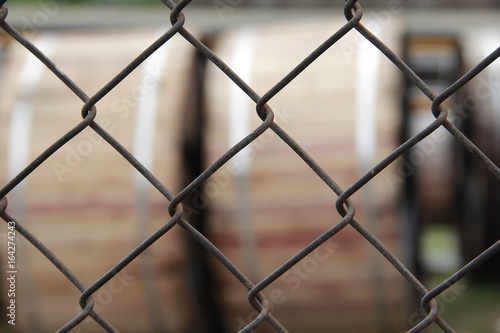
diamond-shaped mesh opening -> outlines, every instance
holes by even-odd
[[[419,332],[429,327],[449,332],[458,321],[444,312],[466,293],[462,278],[498,275],[498,213],[497,94],[498,36],[490,31],[459,27],[452,21],[424,17],[422,26],[415,28],[416,17],[396,2],[379,9],[363,10],[363,4],[351,0],[326,20],[306,20],[303,14],[288,21],[211,31],[206,18],[218,17],[213,27],[240,25],[227,17],[244,7],[239,1],[215,1],[210,17],[186,0],[177,4],[166,0],[160,29],[124,27],[106,30],[40,31],[17,22],[21,35],[11,28],[5,5],[1,12],[1,111],[1,214],[6,223],[2,230],[7,256],[0,260],[6,283],[1,292],[9,330],[17,319],[20,332],[42,330],[79,331],[165,331],[169,332],[272,331]],[[433,249],[423,227],[445,221],[455,228],[461,240],[462,262],[450,257],[440,281],[426,282],[427,263],[420,256],[419,243]],[[30,17],[39,20],[65,6],[51,1]],[[268,11],[261,19],[277,21],[276,12]],[[206,21],[187,22],[203,16]]]

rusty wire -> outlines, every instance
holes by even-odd
[[[178,3],[168,0],[161,0],[170,11],[171,27],[159,38],[93,96],[88,96],[47,57],[25,37],[10,26],[6,20],[8,13],[5,0],[1,0],[0,25],[3,30],[41,61],[83,102],[81,122],[56,141],[0,189],[0,214],[5,222],[15,221],[18,232],[35,247],[81,292],[80,303],[82,311],[57,331],[68,332],[90,316],[108,332],[118,332],[115,328],[97,313],[93,311],[93,295],[131,262],[176,225],[180,226],[196,241],[212,255],[248,289],[248,302],[259,312],[259,316],[240,332],[252,332],[264,321],[268,321],[277,332],[287,332],[286,328],[270,313],[269,303],[263,293],[267,287],[309,254],[349,224],[393,265],[421,297],[421,305],[428,315],[408,332],[420,332],[434,322],[438,324],[444,332],[454,332],[453,328],[438,315],[436,297],[500,250],[500,240],[494,244],[430,292],[413,273],[366,228],[354,218],[354,205],[350,199],[353,195],[399,157],[442,126],[455,137],[457,142],[487,168],[500,181],[500,169],[456,127],[448,119],[448,111],[442,107],[442,103],[500,56],[500,47],[441,93],[434,92],[408,65],[362,24],[363,9],[356,0],[346,1],[344,8],[346,23],[265,94],[260,96],[214,53],[184,27],[185,17],[182,11],[192,1],[183,0]],[[229,150],[204,171],[178,194],[174,194],[114,138],[94,121],[98,111],[95,105],[101,99],[160,47],[176,35],[180,35],[229,78],[256,103],[256,112],[262,120],[262,124],[250,134]],[[348,188],[342,189],[288,133],[275,123],[273,110],[267,103],[321,55],[351,30],[356,30],[383,53],[432,103],[432,112],[436,119],[419,133],[407,140]],[[121,155],[170,202],[168,209],[170,216],[167,222],[90,286],[84,286],[75,274],[13,216],[8,215],[8,194],[48,158],[85,128],[91,128]],[[337,223],[301,250],[271,274],[255,284],[215,246],[183,217],[183,201],[235,155],[255,140],[267,129],[274,131],[328,186],[338,196],[336,207],[341,217]]]

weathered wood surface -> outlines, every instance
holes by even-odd
[[[56,152],[21,184],[8,195],[9,203],[8,212],[27,228],[42,242],[87,286],[91,285],[148,236],[169,220],[167,209],[169,201],[136,172],[128,162],[90,128],[85,129]],[[181,119],[185,106],[187,86],[186,76],[191,70],[193,49],[178,40],[172,40],[96,104],[97,114],[95,121],[135,156],[173,193],[178,193],[182,179],[181,156]],[[44,66],[19,45],[12,43],[3,56],[0,96],[0,149],[1,153],[0,178],[3,185],[48,147],[81,121],[82,102]],[[172,332],[188,332],[192,326],[193,305],[188,288],[188,257],[183,230],[176,227],[94,294],[95,309],[121,332],[143,332],[161,330]],[[91,97],[160,35],[166,29],[149,29],[123,30],[50,32],[30,37],[34,44],[49,56],[52,61]],[[80,292],[30,244],[18,235],[18,332],[37,331],[54,331],[78,314]],[[83,332],[94,332],[99,330],[93,320],[88,320],[78,327]]]
[[[338,43],[334,45],[268,103],[275,113],[275,121],[345,190],[397,146],[399,141],[401,79],[393,65],[353,30]],[[206,224],[210,239],[254,282],[260,281],[314,239],[342,220],[335,208],[336,194],[273,132],[269,130],[251,144],[246,152],[239,153],[207,182],[203,193],[210,203]],[[344,332],[397,332],[405,327],[408,296],[403,277],[363,238],[348,226],[325,244],[305,258],[264,290],[275,316],[292,332],[330,332],[334,329]],[[214,51],[259,94],[263,94],[342,25],[343,20],[322,21],[252,27],[228,32],[218,36]],[[209,66],[206,82],[207,98],[206,150],[207,164],[217,160],[232,144],[255,129],[261,122],[255,111],[255,103],[245,96],[239,98],[231,81]],[[403,257],[401,238],[402,221],[400,210],[401,180],[392,178],[396,174],[395,165],[391,165],[366,186],[353,196],[357,220],[375,234],[396,255]],[[222,298],[220,303],[226,314],[226,321],[232,331],[240,329],[257,315],[246,300],[247,291],[234,277],[214,263],[214,270]],[[400,52],[400,31],[379,28],[380,38],[396,52]],[[240,132],[233,131],[236,124]]]

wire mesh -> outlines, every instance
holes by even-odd
[[[500,46],[464,74],[440,92],[435,91],[399,56],[363,24],[363,10],[361,4],[354,0],[347,1],[344,6],[345,24],[335,32],[270,89],[261,96],[216,54],[185,26],[187,14],[183,12],[192,2],[186,0],[175,3],[169,0],[162,0],[170,19],[171,26],[157,39],[96,93],[89,95],[58,68],[57,64],[36,47],[28,38],[9,25],[6,0],[1,0],[0,27],[14,40],[23,46],[44,65],[82,101],[81,121],[47,148],[4,185],[0,191],[1,204],[0,213],[8,228],[9,235],[19,234],[28,241],[69,280],[80,293],[79,304],[81,311],[60,328],[57,332],[67,332],[78,327],[89,316],[107,332],[118,332],[105,316],[95,311],[94,297],[109,282],[127,267],[135,259],[144,255],[148,248],[176,228],[182,228],[204,253],[208,253],[239,281],[242,286],[248,290],[248,303],[258,312],[258,316],[242,328],[241,332],[255,331],[267,321],[276,332],[287,332],[287,328],[273,315],[269,300],[266,295],[270,285],[296,266],[307,256],[335,237],[343,229],[350,225],[360,235],[394,267],[420,297],[421,305],[414,311],[424,311],[425,317],[410,328],[407,332],[421,332],[435,322],[444,332],[454,332],[453,328],[440,316],[437,298],[499,251],[500,241],[496,239],[491,247],[483,248],[479,254],[432,290],[428,290],[418,277],[380,240],[360,221],[355,218],[355,206],[351,198],[389,166],[437,130],[444,129],[452,135],[459,149],[478,162],[493,176],[496,188],[500,179],[500,170],[490,157],[475,145],[464,131],[449,120],[455,110],[443,106],[447,100],[458,94],[459,90],[500,57]],[[164,184],[108,131],[94,121],[98,113],[96,104],[115,88],[164,45],[169,44],[174,36],[182,38],[195,48],[203,60],[210,63],[240,88],[255,104],[255,111],[262,123],[253,131],[238,142],[204,170],[199,170],[193,180],[176,194]],[[431,104],[431,111],[434,119],[428,126],[409,137],[396,149],[378,163],[372,166],[368,172],[346,188],[342,188],[302,146],[274,120],[276,115],[270,105],[272,100],[325,52],[348,34],[355,32],[378,49],[402,74],[417,89],[423,93]],[[59,150],[86,129],[91,129],[117,152],[155,188],[168,202],[168,215],[160,228],[146,237],[143,242],[111,267],[98,279],[87,285],[62,261],[24,225],[21,217],[10,216],[8,195]],[[328,187],[337,197],[335,204],[340,220],[264,278],[254,282],[198,229],[194,227],[185,211],[191,196],[205,184],[207,180],[239,153],[264,134],[268,130],[273,131]],[[15,250],[6,264],[8,276],[16,276]],[[113,172],[104,168],[102,172]]]

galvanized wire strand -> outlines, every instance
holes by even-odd
[[[20,44],[22,45],[50,70],[62,82],[78,97],[84,102],[89,99],[85,92],[81,90],[79,86],[74,82],[63,72],[57,67],[57,65],[24,36],[6,22],[5,19],[7,16],[7,7],[1,7],[1,14],[0,27]]]
[[[273,124],[274,114],[270,108],[265,108],[267,115],[263,123],[247,136],[231,148],[187,186],[170,202],[168,210],[171,215],[175,208],[202,183],[210,177],[237,153],[250,144]],[[197,235],[197,239],[201,237],[202,246],[208,243],[212,246],[206,246],[206,249],[234,275],[247,289],[251,290],[254,285],[241,271],[235,268],[234,264],[216,248],[203,236],[195,229],[183,223],[183,227],[189,231],[193,235]],[[269,305],[262,295],[252,297],[251,305],[260,312],[259,316],[246,327],[242,332],[249,332],[259,325],[263,320],[268,319],[273,326],[281,332],[285,329],[271,316],[269,316]],[[256,303],[254,297],[259,298]]]
[[[491,53],[445,90],[432,102],[432,111],[435,116],[438,112],[438,107],[448,98],[475,77],[497,59],[500,55],[500,46]],[[466,149],[479,161],[500,181],[500,168],[493,163],[483,152],[454,125],[448,121],[443,123],[443,127],[447,129],[462,145]]]
[[[261,292],[264,288],[273,282],[301,260],[337,233],[353,220],[355,212],[353,203],[347,198],[344,203],[347,208],[347,212],[342,204],[338,207],[338,211],[344,218],[309,244],[296,254],[267,277],[263,279],[249,292],[248,297],[249,300],[253,299],[257,293]],[[272,128],[280,137],[311,169],[337,194],[341,194],[342,190],[316,162],[287,134],[274,122]]]
[[[108,282],[151,246],[174,228],[180,228],[195,241],[242,285],[248,290],[247,303],[258,312],[257,317],[246,325],[240,332],[253,332],[266,321],[276,332],[287,332],[287,328],[273,315],[270,302],[266,297],[267,288],[323,244],[332,239],[344,228],[351,227],[358,234],[396,270],[421,297],[421,307],[427,315],[407,331],[420,333],[435,322],[445,333],[455,331],[439,314],[437,297],[500,251],[500,241],[496,242],[436,287],[429,291],[423,284],[401,261],[363,222],[355,218],[356,207],[351,199],[354,194],[368,184],[384,170],[410,149],[442,127],[452,134],[462,149],[466,150],[492,174],[500,180],[500,168],[458,128],[447,119],[456,110],[443,108],[443,103],[461,89],[500,56],[500,47],[492,52],[441,93],[437,94],[392,50],[362,24],[363,9],[357,0],[346,1],[343,11],[347,22],[299,62],[296,66],[261,96],[217,55],[185,27],[186,17],[182,11],[191,5],[192,0],[182,0],[177,3],[170,0],[161,0],[170,11],[166,11],[165,21],[170,20],[171,27],[139,54],[99,90],[90,97],[31,42],[7,23],[8,10],[4,0],[0,0],[0,27],[42,63],[83,102],[81,110],[82,120],[47,148],[4,186],[0,190],[0,216],[7,222],[16,221],[16,229],[62,273],[81,293],[78,303],[82,310],[56,332],[68,332],[77,327],[89,316],[107,332],[118,332],[107,320],[94,311],[94,301],[92,297]],[[220,156],[177,193],[173,193],[169,188],[170,184],[164,184],[110,133],[100,126],[97,117],[97,103],[115,88],[147,59],[175,36],[181,37],[245,93],[255,104],[255,109],[262,122],[250,133]],[[274,121],[274,113],[271,107],[274,98],[314,62],[352,30],[355,30],[376,48],[416,87],[433,103],[429,111],[435,118],[423,129],[400,145],[344,190],[296,140]],[[69,270],[65,264],[26,228],[7,213],[7,195],[58,150],[73,139],[87,127],[91,129],[111,147],[166,199],[164,203],[170,217],[166,216],[164,223],[90,285],[86,288],[74,273]],[[330,227],[303,247],[260,281],[253,281],[203,234],[196,229],[184,215],[184,202],[212,176],[232,159],[239,152],[263,135],[268,130],[273,131],[283,143],[311,169],[314,173],[332,192],[331,205],[335,207],[339,215],[337,220],[332,219]],[[313,109],[308,116],[314,117]]]
[[[243,286],[250,290],[255,286],[237,267],[226,255],[203,235],[186,221],[182,219],[179,224],[210,253],[234,276],[238,279]],[[265,319],[279,332],[287,332],[286,330],[268,311],[260,306],[255,308],[261,312],[265,312],[267,316]],[[262,304],[265,300],[264,295],[259,295],[258,298]],[[254,321],[258,321],[259,323],[263,320],[258,316]],[[253,327],[252,323],[248,324]]]
[[[0,191],[0,198],[4,197],[15,187],[48,158],[56,151],[73,138],[89,125],[96,117],[97,111],[94,106],[88,111],[83,120],[43,152],[40,155],[5,186]],[[68,77],[61,71],[57,67],[53,62],[42,53],[39,49],[23,36],[14,29],[4,20],[7,15],[7,8],[4,6],[0,8],[1,14],[0,27],[16,40],[43,63],[68,87],[81,99],[84,101],[88,100],[88,96]]]
[[[336,224],[302,249],[278,268],[274,270],[272,274],[263,279],[249,292],[248,297],[249,301],[253,299],[257,293],[261,292],[262,290],[281,276],[292,267],[305,257],[316,249],[321,245],[332,237],[350,223],[352,222],[354,215],[354,210],[352,207],[347,213],[341,221]]]
[[[184,39],[190,43],[208,60],[217,67],[247,95],[256,103],[262,98],[243,80],[219,57],[197,38],[184,28],[180,28],[179,33]],[[179,2],[178,7],[170,0],[161,0],[164,4],[172,10],[170,18],[172,24],[175,24],[178,15],[183,15],[180,10],[190,2],[190,0]],[[266,117],[266,111],[263,105],[257,109],[258,114],[263,121]]]
[[[157,179],[155,175],[149,170],[139,161],[118,141],[101,127],[96,123],[94,122],[88,125],[112,147],[146,179],[152,185],[168,200],[172,200],[174,196],[171,192],[161,181]]]
[[[65,333],[69,332],[75,328],[92,313],[91,311],[93,307],[93,300],[89,300],[81,312],[74,318],[66,324],[56,331],[56,333]],[[102,322],[94,318],[98,324],[100,324],[107,332],[114,333],[119,332],[106,322]]]
[[[8,206],[8,202],[7,198],[2,198],[0,201],[0,215],[5,222],[14,222],[16,226],[16,230],[38,250],[42,254],[77,288],[82,292],[85,290],[85,287],[75,274],[49,249],[34,235],[6,212]],[[78,315],[56,332],[68,332],[88,317],[89,315],[108,332],[117,332],[115,328],[102,317],[93,310],[94,301],[90,298]]]
[[[121,71],[92,97],[88,99],[82,109],[82,116],[85,117],[86,113],[101,99],[114,88],[159,48],[164,44],[180,30],[185,22],[182,15],[171,28],[155,41],[140,54]]]
[[[354,28],[367,40],[371,43],[381,52],[385,55],[387,59],[391,61],[403,74],[431,100],[434,100],[436,96],[435,94],[425,82],[393,51],[371,32],[361,23],[357,23]],[[344,12],[347,20],[351,20],[353,16],[349,9],[347,5]]]
[[[495,243],[475,258],[468,263],[454,274],[448,278],[436,287],[430,291],[422,297],[421,304],[422,308],[428,310],[429,304],[433,301],[442,293],[447,290],[487,260],[492,256],[496,254],[500,251],[500,240]],[[455,331],[449,324],[444,321],[441,317],[437,316],[438,317],[434,320],[439,327],[445,332],[455,333]],[[413,328],[417,330],[417,327]],[[419,332],[418,330],[414,332]]]
[[[424,296],[421,301],[422,307],[426,307],[429,302],[437,297],[446,290],[455,284],[464,277],[472,271],[478,267],[492,256],[496,254],[500,251],[500,239],[460,269],[455,273],[425,295]]]
[[[384,256],[393,267],[397,269],[400,273],[410,284],[417,292],[423,295],[429,291],[425,287],[395,255],[384,246],[382,242],[375,237],[371,232],[355,220],[351,220],[350,225],[369,242],[373,245],[374,248]],[[414,333],[419,332],[431,325],[433,321],[441,321],[438,315],[438,307],[437,302],[433,299],[430,303],[430,311],[427,311],[428,315],[418,324],[408,332]],[[444,321],[441,326],[448,327],[448,326]]]
[[[187,221],[182,217],[177,224],[183,228],[212,255],[246,288],[250,290],[255,286],[237,267],[224,253]],[[277,332],[287,332],[285,328],[269,313],[265,319],[275,328]],[[261,295],[258,296],[259,301],[263,302],[266,299]],[[263,311],[260,306],[256,306],[256,310]],[[259,317],[254,320],[261,322],[260,317]],[[248,324],[253,327],[252,323]]]
[[[96,109],[92,108],[91,112],[77,125],[72,129],[51,145],[45,150],[16,176],[3,187],[0,191],[0,198],[3,198],[35,170],[59,149],[76,136],[88,126],[91,124],[96,115]]]
[[[354,5],[356,15],[349,19],[347,23],[343,26],[323,43],[319,46],[298,65],[265,94],[258,100],[256,107],[258,113],[266,103],[283,89],[302,72],[319,57],[335,43],[338,41],[356,26],[360,22],[362,15],[362,11],[359,5],[355,4]]]
[[[436,301],[432,300],[430,307],[430,310],[428,314],[423,320],[408,331],[406,332],[409,333],[417,333],[421,332],[432,324],[438,317],[438,306]]]
[[[175,212],[175,207],[199,186],[225,164],[240,151],[252,142],[271,126],[274,119],[274,114],[270,108],[266,112],[266,120],[252,132],[225,153],[186,187],[174,198],[170,202],[168,210],[171,215]]]
[[[92,285],[83,292],[80,298],[80,305],[83,307],[92,294],[93,294],[116,275],[139,255],[155,242],[175,225],[177,224],[183,213],[182,206],[178,205],[175,213],[170,220],[166,223],[140,244],[107,272]]]
[[[359,190],[364,185],[372,179],[398,158],[402,156],[407,151],[431,134],[443,124],[447,116],[447,111],[443,110],[438,117],[438,118],[417,134],[412,137],[392,152],[363,176],[359,178],[356,182],[343,192],[339,196],[336,203],[337,209],[340,209],[346,200]]]

